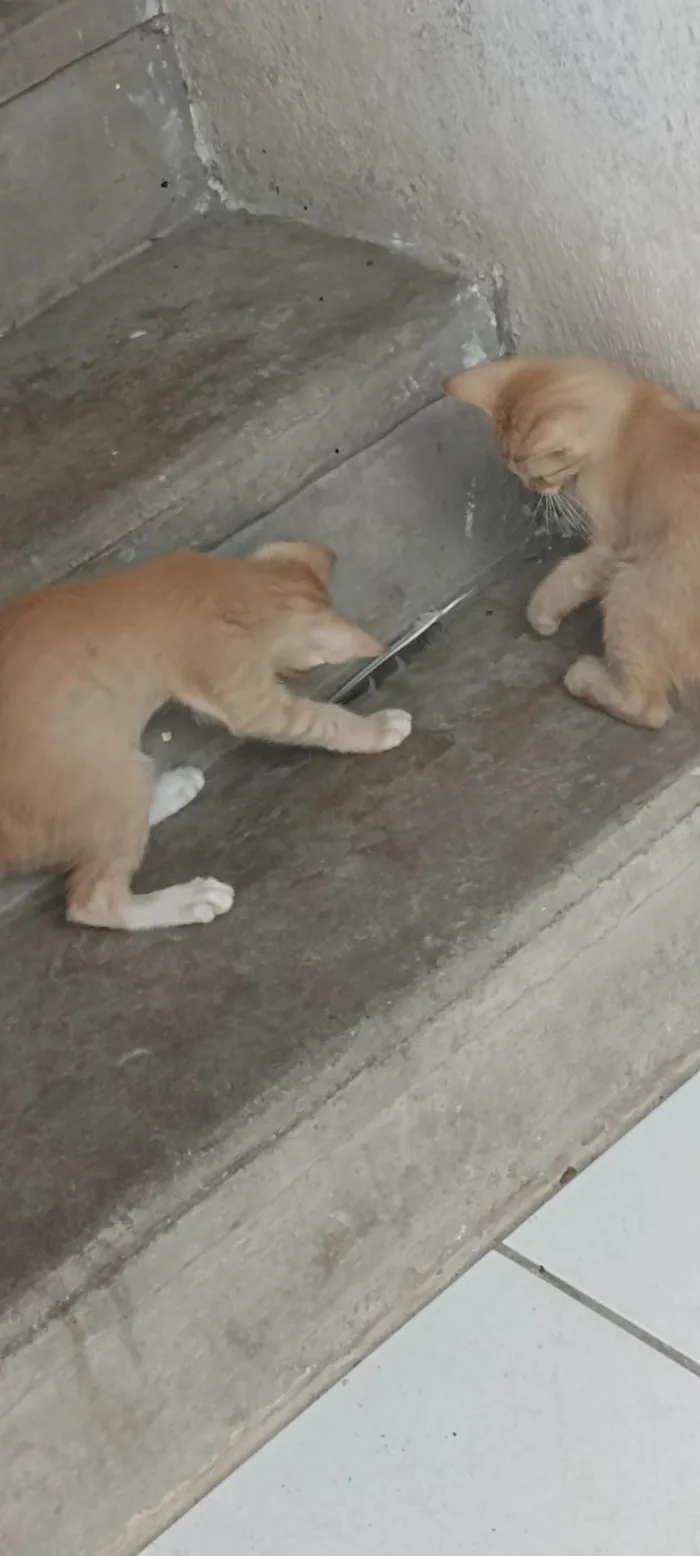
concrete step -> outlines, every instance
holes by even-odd
[[[238,887],[233,915],[203,929],[130,937],[66,929],[55,902],[35,904],[4,924],[0,965],[3,1353],[1,1549],[9,1555],[110,1556],[132,1553],[441,1286],[698,1063],[696,906],[700,877],[696,720],[680,713],[660,735],[631,730],[566,699],[561,678],[574,653],[595,641],[597,622],[582,615],[555,640],[537,641],[524,629],[524,603],[542,564],[528,560],[533,522],[500,470],[482,425],[444,403],[426,410],[247,534],[290,533],[302,516],[344,541],[339,594],[388,626],[472,582],[478,592],[448,617],[441,634],[373,699],[412,709],[416,730],[407,744],[379,759],[219,745],[202,798],[156,833],[143,880],[158,884],[212,871]],[[201,735],[179,724],[167,753],[201,751]]]
[[[504,476],[500,460],[479,419],[444,398],[414,415],[381,439],[215,548],[221,554],[241,554],[271,540],[300,537],[331,543],[339,557],[332,588],[340,607],[388,641],[423,615],[443,605],[460,591],[479,587],[503,559],[519,553],[527,541],[527,520],[518,484]],[[206,771],[233,747],[230,735],[214,725],[194,722],[185,711],[167,707],[146,732],[145,745],[160,767],[194,762]],[[47,876],[0,879],[0,921],[22,910],[31,899],[56,897],[63,887]],[[345,666],[309,678],[316,695],[331,695],[353,668]]]
[[[445,363],[479,359],[502,348],[492,290],[426,270],[405,256],[274,219],[217,212],[188,224],[82,288],[0,342],[0,422],[3,440],[0,596],[28,588],[73,569],[119,563],[179,544],[211,547],[268,511],[320,473],[369,444],[436,395]]]
[[[212,198],[195,146],[186,91],[158,0],[13,0],[3,6],[0,29],[0,333],[46,307],[95,273],[209,204]]]

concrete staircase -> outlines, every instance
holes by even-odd
[[[658,737],[623,728],[565,699],[562,670],[597,625],[584,617],[555,641],[537,642],[524,628],[523,606],[543,553],[520,489],[505,476],[482,422],[438,398],[443,373],[510,346],[500,284],[428,271],[398,252],[212,206],[196,158],[170,42],[148,4],[19,3],[6,12],[0,133],[19,159],[26,123],[42,125],[43,171],[12,172],[4,302],[12,329],[0,344],[2,596],[68,573],[122,564],[176,544],[245,550],[272,536],[324,537],[340,551],[337,598],[386,638],[464,589],[469,595],[430,644],[374,695],[412,709],[415,735],[384,758],[348,759],[240,745],[170,709],[146,736],[164,766],[193,758],[209,770],[203,797],[156,835],[144,876],[160,883],[210,871],[236,883],[235,913],[209,927],[136,938],[66,928],[55,881],[5,883],[0,901],[1,1556],[127,1556],[146,1541],[643,1110],[697,1064],[697,723],[682,714]],[[116,70],[131,105],[106,182],[121,187],[120,159],[135,136],[129,209],[113,238],[80,220],[94,129],[82,91],[96,75],[95,115]],[[75,206],[70,252],[52,247],[39,176]],[[72,195],[73,124],[88,159]],[[90,28],[88,47],[73,59],[66,38]]]

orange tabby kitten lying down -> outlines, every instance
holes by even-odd
[[[589,547],[561,561],[532,595],[527,617],[538,634],[554,634],[564,617],[588,600],[600,600],[604,615],[604,659],[582,656],[569,670],[565,683],[570,692],[624,721],[654,729],[664,726],[669,714],[668,694],[700,679],[700,413],[685,409],[673,393],[600,362],[577,358],[511,357],[478,366],[445,380],[445,391],[489,414],[503,458],[530,490],[556,495],[551,506],[572,518],[572,498],[581,510]]]
[[[236,734],[345,752],[380,752],[398,745],[411,731],[410,715],[392,709],[362,717],[343,708],[291,695],[279,676],[382,652],[379,642],[333,610],[324,586],[335,559],[333,552],[318,544],[268,544],[248,560],[232,560],[191,552],[174,553],[97,580],[60,583],[11,602],[0,610],[0,867],[12,870],[59,868],[69,871],[67,917],[77,923],[129,930],[207,922],[232,907],[233,888],[216,880],[198,879],[141,896],[131,893],[131,879],[142,859],[151,826],[184,807],[201,789],[204,777],[196,768],[179,768],[157,778],[139,743],[151,715],[171,698],[223,723]]]

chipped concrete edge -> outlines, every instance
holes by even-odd
[[[97,1283],[86,1287],[4,1363],[0,1453],[5,1469],[0,1539],[9,1556],[44,1548],[59,1556],[131,1556],[552,1192],[566,1169],[583,1165],[700,1065],[700,964],[697,957],[697,903],[700,893],[700,777],[688,770],[619,826],[609,828],[558,880],[520,905],[474,953],[453,960],[389,1014],[379,1012],[349,1036],[346,1056],[319,1078],[300,1069],[199,1173],[187,1174],[150,1209],[150,1234],[136,1216],[113,1245]],[[14,1336],[41,1317],[35,1298],[15,1315]],[[66,1266],[61,1274],[66,1300],[79,1272]]]

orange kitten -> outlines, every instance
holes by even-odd
[[[582,656],[569,670],[565,683],[570,692],[624,721],[649,728],[660,728],[669,718],[668,694],[700,679],[700,413],[686,409],[672,393],[601,362],[575,358],[510,357],[457,374],[444,382],[445,391],[488,413],[503,457],[530,490],[556,495],[552,504],[565,519],[570,497],[584,511],[588,548],[560,562],[534,593],[527,612],[530,623],[539,634],[554,634],[564,617],[588,600],[600,600],[604,615],[604,659]]]
[[[208,921],[232,907],[233,888],[214,880],[198,879],[138,897],[131,892],[131,880],[142,859],[151,826],[182,808],[198,793],[205,779],[197,769],[181,768],[157,778],[139,743],[142,731],[153,713],[171,698],[223,723],[236,734],[345,752],[381,752],[397,745],[410,733],[410,715],[397,709],[361,717],[343,708],[291,695],[279,676],[382,652],[380,643],[332,609],[325,587],[335,557],[320,544],[268,544],[248,560],[233,560],[192,552],[174,553],[97,580],[63,582],[11,602],[0,611],[0,867],[11,869],[61,868],[69,872],[67,917],[77,923],[130,930]]]

